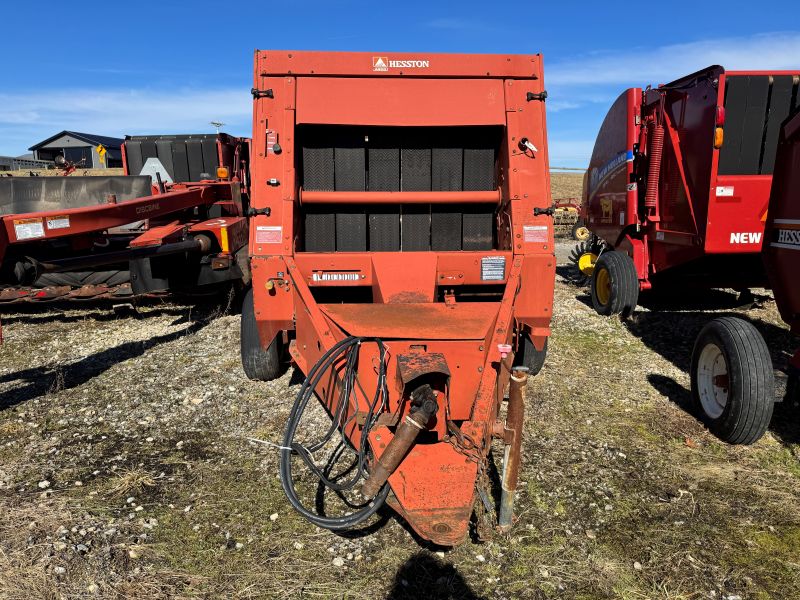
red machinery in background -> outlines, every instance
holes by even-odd
[[[123,146],[124,171],[138,173],[130,176],[13,178],[0,180],[0,216],[5,234],[0,236],[0,303],[70,299],[122,298],[134,295],[169,291],[195,294],[232,281],[250,282],[246,256],[247,224],[248,141],[221,134],[217,136],[142,136],[128,139]],[[138,175],[144,159],[150,158],[150,145],[160,162],[152,177]]]
[[[725,317],[712,321],[704,327],[696,341],[692,358],[691,376],[693,401],[711,431],[726,441],[747,444],[757,441],[766,430],[773,412],[774,399],[773,367],[767,345],[759,332],[751,323],[737,318]],[[762,254],[780,313],[795,335],[800,335],[800,113],[785,125],[776,160]],[[800,350],[796,350],[788,365],[787,399],[800,401]]]
[[[602,124],[589,166],[584,194],[585,223],[598,239],[584,248],[577,265],[590,278],[593,307],[601,314],[628,314],[637,306],[639,290],[696,284],[707,287],[726,287],[742,290],[767,284],[760,253],[780,126],[798,104],[798,72],[726,71],[723,67],[713,66],[657,88],[630,88],[617,99]]]
[[[242,319],[242,360],[251,378],[277,378],[284,349],[307,376],[287,422],[281,461],[281,480],[290,503],[314,524],[340,530],[362,523],[386,501],[425,539],[452,546],[466,537],[476,498],[481,511],[490,508],[487,461],[493,437],[507,444],[499,525],[510,527],[521,451],[525,373],[541,368],[550,330],[555,265],[541,56],[260,52],[255,56],[252,220],[249,232],[253,287],[245,298]],[[300,440],[304,410],[316,394],[334,420],[326,435],[314,441]],[[310,508],[318,482],[345,501],[340,517]],[[500,406],[510,382],[510,399],[505,423],[500,420]],[[326,445],[335,446],[325,466],[318,462]],[[336,461],[344,454],[353,458],[348,467]]]

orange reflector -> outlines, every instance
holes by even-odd
[[[220,227],[220,243],[221,249],[223,253],[229,253],[229,241],[227,227]]]
[[[714,148],[719,149],[723,145],[724,137],[724,133],[723,128],[719,127],[715,128],[714,141]]]
[[[217,170],[217,179],[227,179],[229,176],[229,172],[227,167],[218,167]]]

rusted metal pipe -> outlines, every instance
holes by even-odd
[[[375,462],[369,477],[362,486],[361,493],[366,498],[373,498],[380,490],[405,457],[421,431],[425,429],[428,423],[437,410],[436,394],[430,386],[426,384],[418,388],[411,394],[412,402],[412,409],[398,427],[394,436],[381,456]]]
[[[512,525],[514,500],[518,482],[521,457],[522,436],[524,420],[525,393],[528,377],[527,368],[517,368],[511,373],[510,386],[505,429],[505,443],[504,468],[502,482],[502,491],[498,524],[501,531],[507,531]]]

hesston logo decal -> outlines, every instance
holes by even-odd
[[[388,71],[391,68],[430,68],[430,60],[391,60],[386,56],[372,56],[372,63],[373,71],[382,72]]]
[[[790,229],[777,229],[775,233],[774,241],[772,242],[772,246],[790,249],[800,250],[800,230]]]

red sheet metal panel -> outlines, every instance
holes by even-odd
[[[485,338],[497,315],[500,303],[488,302],[479,303],[461,303],[450,306],[441,303],[419,304],[331,304],[319,305],[322,312],[329,317],[342,329],[350,335],[359,336],[373,336],[388,339],[453,340],[481,340]]]
[[[420,53],[348,52],[279,51],[256,51],[256,70],[263,76],[278,75],[329,76],[420,77],[455,77],[532,78],[541,77],[541,55],[442,54]]]
[[[800,274],[800,113],[785,126],[782,140],[779,146],[774,175],[774,180],[769,208],[769,216],[765,231],[766,241],[763,255],[774,291],[777,304],[783,319],[790,324],[794,332],[800,332],[800,286],[797,279]]]
[[[401,126],[434,126],[504,125],[506,121],[503,85],[499,80],[435,79],[402,79],[380,80],[364,78],[328,78],[306,77],[297,79],[296,120],[298,124],[337,124]]]

